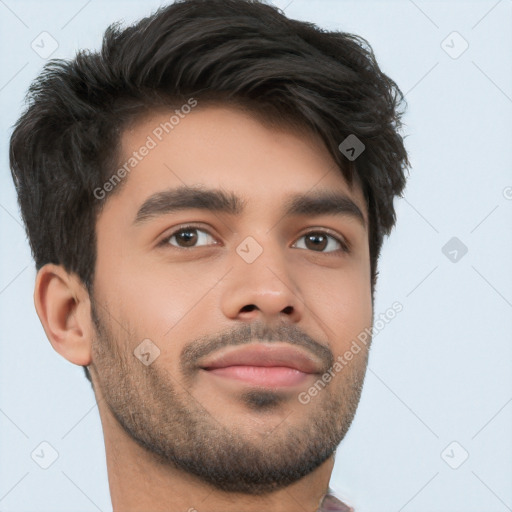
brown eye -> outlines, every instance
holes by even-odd
[[[205,242],[208,237],[213,240],[213,237],[206,231],[193,226],[187,226],[181,228],[173,233],[162,241],[162,244],[166,244],[180,248],[191,248],[196,247],[198,243]],[[209,245],[207,243],[200,245]]]
[[[348,252],[348,248],[346,243],[339,239],[323,231],[312,231],[300,237],[306,241],[301,248],[303,248],[317,252],[335,253],[341,251]],[[326,248],[331,249],[326,251]]]
[[[318,250],[323,251],[327,246],[328,241],[326,235],[321,233],[313,233],[305,236],[305,244],[307,248],[314,250]]]

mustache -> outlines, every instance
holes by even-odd
[[[324,373],[335,364],[334,357],[330,349],[325,345],[316,341],[294,324],[282,323],[271,326],[260,320],[249,323],[245,323],[222,331],[216,334],[202,336],[184,346],[180,355],[180,369],[188,378],[199,369],[198,360],[216,351],[229,346],[237,346],[257,342],[285,342],[295,346],[301,347],[313,354],[321,361]]]

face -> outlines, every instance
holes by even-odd
[[[119,192],[107,198],[97,223],[97,257],[92,304],[96,332],[90,369],[95,386],[118,425],[161,463],[175,467],[224,491],[260,494],[287,486],[315,470],[332,455],[349,428],[357,407],[366,368],[369,344],[365,346],[340,370],[333,370],[336,359],[347,351],[360,332],[372,325],[367,208],[360,188],[350,188],[320,140],[311,135],[268,127],[241,110],[211,105],[193,110],[159,140],[156,129],[169,119],[170,113],[155,113],[125,133],[122,141],[123,163],[137,157]]]

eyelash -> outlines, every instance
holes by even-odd
[[[325,251],[311,251],[313,252],[317,252],[321,254],[335,255],[341,252],[344,253],[350,253],[350,244],[337,236],[324,229],[311,229],[311,230],[301,235],[299,239],[311,234],[320,234],[332,238],[339,244],[341,248],[333,251],[323,252]],[[159,241],[158,246],[165,247],[165,246],[180,250],[187,250],[197,248],[195,247],[180,247],[169,244],[169,240],[181,232],[185,232],[188,230],[196,230],[206,232],[210,237],[215,238],[206,229],[192,224],[180,226],[180,227],[167,236],[160,242]],[[217,243],[212,245],[218,245]]]

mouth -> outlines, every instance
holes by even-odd
[[[263,387],[291,387],[299,385],[313,375],[319,375],[321,371],[321,366],[315,358],[302,350],[287,344],[272,343],[272,345],[256,344],[240,347],[231,347],[201,363],[200,368],[215,378],[226,379],[248,385]]]
[[[212,375],[222,378],[226,378],[236,380],[260,387],[283,387],[299,385],[310,375],[295,369],[286,367],[267,367],[240,365],[235,365],[227,367],[212,369],[205,369]]]

